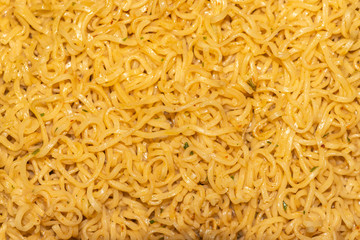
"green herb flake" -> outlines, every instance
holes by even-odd
[[[126,37],[121,40],[125,41],[127,40],[127,37]]]
[[[188,142],[185,142],[184,146],[182,147],[185,149],[187,149],[189,146]]]
[[[41,113],[40,115],[42,118],[45,114],[46,113]]]
[[[195,153],[192,151],[191,150],[190,155],[193,155]]]
[[[82,109],[83,112],[89,112],[85,109]]]
[[[145,37],[140,37],[141,40],[145,39],[143,38]]]
[[[55,132],[59,129],[58,128],[57,126],[54,132]]]
[[[233,180],[234,180],[234,176],[230,176]]]
[[[327,133],[323,135],[323,138],[327,137],[329,134],[330,133]]]
[[[72,2],[72,6],[73,6],[77,3],[74,2]]]
[[[204,36],[203,39],[206,40],[207,40],[207,36]]]
[[[35,155],[39,153],[40,151],[40,149],[36,149],[33,153],[32,151],[32,155]]]
[[[318,166],[314,166],[316,167],[311,168],[310,172],[313,172],[316,168],[317,170]]]
[[[200,185],[204,185],[208,183],[208,178],[206,177],[204,181],[200,181],[200,183],[199,181]]]
[[[348,136],[347,139],[348,143],[352,142],[351,141],[351,140]]]
[[[247,84],[254,90],[252,91],[256,91],[256,86],[250,78],[247,82]]]
[[[163,208],[160,208],[160,213],[161,213],[165,210]]]
[[[14,185],[11,185],[12,189],[15,189]]]
[[[160,237],[162,238],[159,238],[159,240],[164,240],[164,237]]]
[[[150,220],[150,224],[152,224],[156,222],[154,220]]]
[[[279,147],[279,145],[277,143],[275,147]]]
[[[162,58],[161,61],[164,61],[164,58]]]
[[[305,214],[305,209],[303,212],[304,216]]]
[[[286,211],[288,206],[285,202],[284,200],[283,203],[283,207],[284,211]]]
[[[273,143],[271,141],[267,141],[268,145],[269,144]]]

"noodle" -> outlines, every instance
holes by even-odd
[[[1,0],[0,8],[0,239],[293,239],[360,239],[360,34],[360,2],[353,0],[209,0],[106,0],[101,1],[89,0],[60,1],[56,0]]]

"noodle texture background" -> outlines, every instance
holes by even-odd
[[[360,2],[356,0],[174,0],[0,0],[0,239],[166,239],[360,239],[360,104]]]

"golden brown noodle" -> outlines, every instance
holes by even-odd
[[[1,0],[0,13],[0,239],[178,239],[359,239],[360,211],[360,133],[359,129],[360,43],[360,2],[356,0],[288,0],[177,0],[109,0],[105,1],[85,0],[68,1],[46,0]]]

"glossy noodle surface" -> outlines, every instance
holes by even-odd
[[[0,239],[212,239],[359,239],[360,213],[360,104],[360,2],[356,0],[209,0],[85,0],[67,1],[45,0],[0,0]]]

